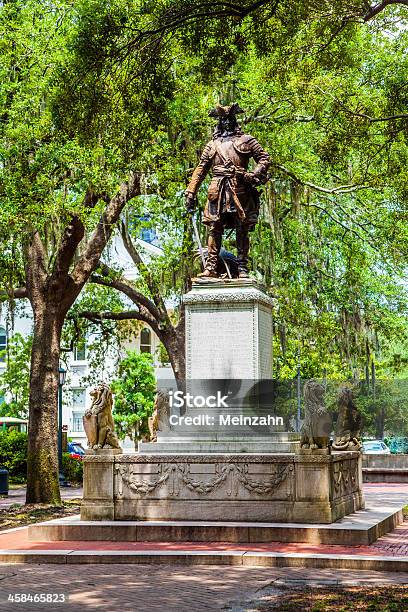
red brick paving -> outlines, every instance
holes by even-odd
[[[0,564],[0,612],[34,612],[39,609],[52,611],[59,610],[66,612],[87,612],[97,610],[109,612],[143,612],[154,610],[161,612],[194,612],[228,610],[241,611],[255,609],[250,603],[252,598],[259,599],[265,587],[269,591],[276,585],[276,597],[280,596],[282,582],[293,590],[303,584],[328,586],[383,585],[406,584],[408,580],[407,574],[385,572],[292,568],[215,567],[201,566],[197,567],[144,565],[89,565],[80,567],[73,565],[20,565]],[[7,603],[8,593],[65,593],[68,601],[61,604],[41,605]]]
[[[175,542],[136,542],[82,541],[59,541],[49,542],[33,541],[28,539],[28,528],[20,529],[16,531],[0,534],[0,550],[29,550],[36,551],[43,550],[108,551],[178,551],[182,550],[195,551],[234,551],[303,553],[347,555],[353,554],[377,556],[408,556],[408,520],[391,532],[384,536],[371,545],[367,546],[348,546],[300,543],[286,543],[276,542],[255,544],[251,543]]]

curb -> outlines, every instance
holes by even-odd
[[[398,572],[408,572],[408,557],[367,556],[347,555],[262,552],[238,551],[190,551],[186,550],[172,551],[94,551],[90,550],[80,551],[62,549],[37,551],[27,550],[0,550],[0,563],[16,564],[21,563],[52,564],[154,564],[189,565],[221,565],[259,567],[292,567],[363,570]]]

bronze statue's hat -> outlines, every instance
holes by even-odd
[[[218,103],[215,108],[211,109],[208,113],[210,117],[219,118],[224,116],[233,115],[239,114],[245,112],[241,108],[237,102],[227,106],[223,106]]]

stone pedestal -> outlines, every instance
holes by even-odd
[[[272,299],[264,293],[254,281],[249,279],[228,281],[205,281],[193,283],[192,290],[184,296],[186,324],[186,375],[188,379],[271,379],[272,372]]]
[[[200,426],[199,430],[187,435],[159,435],[156,443],[139,444],[139,453],[131,455],[92,455],[84,457],[84,497],[81,513],[82,520],[140,520],[285,522],[302,523],[330,523],[363,507],[361,459],[358,452],[322,453],[299,453],[298,434],[276,430],[268,435],[255,435],[254,430],[244,428],[231,436],[219,429]],[[205,281],[193,283],[193,288],[184,298],[186,310],[186,352],[187,382],[229,380],[239,387],[247,381],[269,380],[272,376],[272,301],[254,281]],[[256,403],[248,408],[253,414],[260,404]]]
[[[85,476],[84,500],[81,510],[81,520],[181,520],[271,522],[316,523],[330,523],[362,507],[364,503],[361,491],[361,469],[359,452],[344,452],[331,455],[218,454],[120,455],[113,457],[94,456],[84,458]]]

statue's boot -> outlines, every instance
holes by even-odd
[[[208,252],[205,269],[202,273],[197,276],[202,277],[211,277],[215,278],[218,277],[217,270],[219,251],[220,253],[222,238],[222,232],[223,228],[215,224],[210,227],[208,242],[207,247]]]
[[[218,278],[218,274],[209,270],[205,269],[204,272],[198,274],[197,277],[200,278]]]
[[[248,263],[249,241],[248,231],[239,225],[236,230],[236,234],[237,254],[238,264],[239,278],[249,278],[248,267]]]

